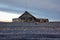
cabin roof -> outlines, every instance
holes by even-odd
[[[20,18],[25,15],[29,15],[36,19],[37,18],[32,15],[27,11],[26,11],[18,18]]]

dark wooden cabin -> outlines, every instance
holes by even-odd
[[[11,21],[16,22],[41,22],[39,23],[49,22],[49,20],[47,19],[39,19],[30,14],[29,12],[25,11],[19,18],[15,18]]]

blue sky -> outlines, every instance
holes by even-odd
[[[35,17],[37,17],[37,18],[48,18],[49,20],[56,20],[56,21],[60,21],[60,0],[0,0],[0,11],[1,12],[0,15],[2,15],[2,12],[4,14],[4,12],[8,14],[15,14],[18,15],[18,16],[21,15],[24,11],[27,11],[30,12],[31,14],[34,15]],[[14,18],[14,17],[11,17],[11,18]],[[9,19],[12,20],[12,19]],[[11,15],[12,16],[12,15]],[[1,18],[1,17],[0,18]],[[10,18],[10,17],[9,17]],[[1,20],[1,19],[0,19]]]

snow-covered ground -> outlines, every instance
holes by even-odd
[[[22,40],[20,39],[25,40],[26,37],[26,40],[29,39],[27,40],[31,39],[35,39],[34,40],[38,38],[40,40],[47,40],[45,39],[50,40],[60,40],[60,22],[56,22],[42,23],[33,23],[27,22],[29,23],[23,22],[25,23],[21,22],[23,23],[19,22],[0,22],[0,39],[2,40],[6,39],[7,40]]]

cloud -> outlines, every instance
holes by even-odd
[[[58,19],[59,21],[60,17],[59,19],[60,15],[59,17],[60,13],[60,0],[0,0],[0,11],[5,11],[9,12],[7,11],[14,12],[25,12],[23,11],[27,10],[31,12],[34,12],[32,13],[36,15],[36,13],[38,17],[42,17],[40,16],[44,17],[48,17],[49,19]],[[39,15],[38,16],[38,14],[39,14]],[[54,18],[52,18],[52,17],[53,17]]]
[[[46,9],[50,11],[60,11],[59,7],[60,9],[60,5],[59,0],[0,0],[1,3],[15,7],[20,7],[18,8],[22,7],[26,9],[28,9],[28,8],[32,10],[32,8],[40,9],[43,8],[41,9]],[[57,4],[58,2],[58,6]]]
[[[12,18],[16,18],[20,16],[22,14],[15,14],[6,12],[0,11],[0,21],[8,22],[12,22]]]

